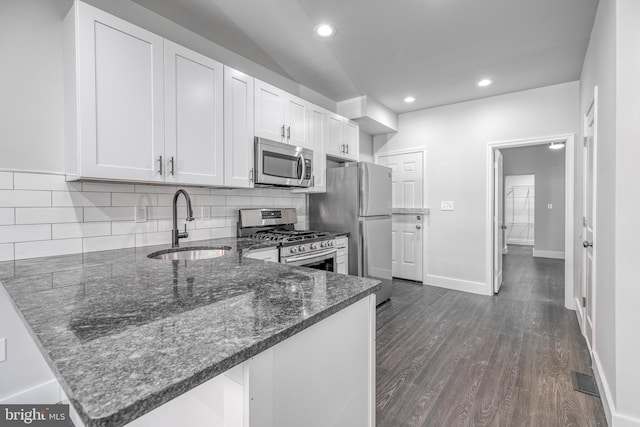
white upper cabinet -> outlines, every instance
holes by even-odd
[[[225,185],[231,187],[241,187],[248,188],[253,187],[253,166],[254,155],[253,151],[254,131],[254,78],[226,66],[224,66],[224,119],[225,127],[224,131]]]
[[[256,136],[312,149],[312,144],[309,139],[309,103],[282,90],[259,80],[255,80],[255,130]]]
[[[326,163],[325,140],[325,135],[327,131],[326,121],[327,113],[323,108],[314,105],[310,105],[309,114],[309,132],[311,148],[314,154],[313,161],[313,183],[312,187],[301,189],[295,189],[291,191],[294,193],[322,193],[326,192]]]
[[[165,172],[166,181],[182,184],[207,185],[224,185],[223,124],[223,67],[220,63],[165,39],[164,59],[165,63]]]
[[[147,181],[161,181],[165,178],[159,173],[161,164],[160,157],[164,151],[163,38],[88,5],[78,2],[71,10],[65,20],[65,36],[68,40],[65,58],[65,82],[66,144],[67,172],[69,179],[90,178]]]
[[[328,112],[326,122],[326,136],[325,140],[326,154],[331,157],[340,160],[348,160],[357,161],[359,157],[359,125],[337,114]]]

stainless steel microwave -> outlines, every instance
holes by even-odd
[[[313,178],[313,151],[305,148],[257,137],[255,137],[255,147],[254,154],[255,162],[254,169],[256,185],[273,186],[300,187],[308,187],[312,186]]]

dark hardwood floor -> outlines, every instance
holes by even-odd
[[[601,399],[573,391],[571,370],[592,375],[590,358],[574,312],[564,308],[563,261],[532,257],[531,247],[510,246],[508,255],[504,256],[504,282],[499,295],[492,297],[476,295],[396,280],[392,300],[380,306],[377,312],[377,427],[435,426],[439,427],[466,426],[542,427],[565,426],[607,426]]]

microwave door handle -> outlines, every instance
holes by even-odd
[[[298,163],[299,161],[301,165],[302,166],[297,169],[300,171],[298,178],[298,183],[302,185],[306,171],[305,159],[302,153],[300,153],[298,159]]]

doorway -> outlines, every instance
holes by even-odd
[[[557,258],[565,257],[564,280],[564,306],[570,309],[574,309],[573,286],[573,272],[574,258],[573,237],[574,159],[574,134],[567,134],[533,139],[493,142],[487,144],[487,193],[486,234],[486,283],[494,285],[488,287],[488,294],[494,294],[499,288],[496,284],[496,277],[501,277],[501,264],[505,239],[503,231],[509,227],[503,223],[504,213],[498,200],[504,198],[504,192],[501,188],[504,184],[503,178],[496,172],[497,164],[497,152],[501,155],[507,150],[524,147],[541,146],[547,149],[553,143],[564,144],[564,196],[563,200],[546,203],[538,199],[538,205],[542,203],[547,210],[558,209],[559,202],[565,212],[561,219],[564,224],[564,233],[560,236],[564,249],[563,253],[556,250],[542,249],[534,252],[534,256]],[[517,173],[505,173],[514,175]]]
[[[503,250],[503,254],[507,253],[509,244],[514,245],[519,245],[534,246],[535,242],[535,174],[528,174],[524,175],[505,175],[504,181],[505,215],[505,240]]]
[[[424,219],[427,212],[424,206],[424,177],[425,155],[424,149],[394,152],[376,155],[376,163],[392,168],[392,277],[423,283],[426,239],[425,234]]]

